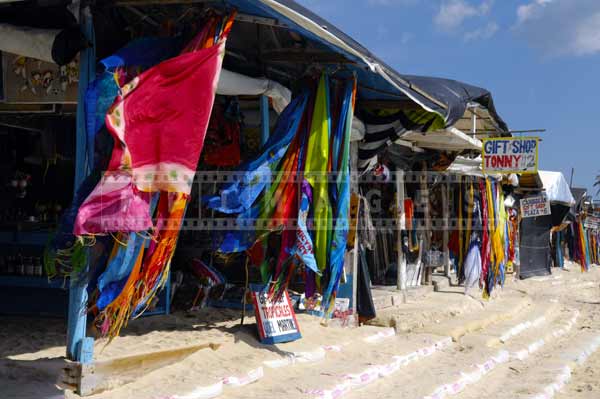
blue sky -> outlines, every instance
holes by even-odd
[[[360,42],[401,73],[448,77],[486,88],[493,93],[498,111],[512,130],[544,128],[549,132],[540,134],[543,139],[540,148],[540,169],[561,171],[569,181],[571,168],[575,168],[574,185],[591,189],[595,176],[600,173],[600,45],[600,0],[298,0],[304,5],[324,17]]]

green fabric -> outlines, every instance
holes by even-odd
[[[313,191],[314,227],[315,232],[314,247],[315,256],[319,270],[324,271],[328,263],[328,245],[331,239],[332,221],[332,208],[329,200],[327,176],[328,169],[330,134],[331,127],[330,122],[328,88],[329,84],[327,76],[323,75],[320,80],[317,92],[308,143],[305,170],[305,176]],[[320,278],[317,277],[317,287],[320,288]]]

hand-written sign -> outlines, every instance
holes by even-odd
[[[547,215],[551,214],[550,204],[546,195],[542,194],[543,195],[534,196],[526,198],[521,199],[520,203],[522,216],[524,218],[534,217]]]
[[[507,138],[489,138],[483,139],[482,164],[482,168],[485,173],[536,173],[538,169],[538,150],[539,138],[535,137],[525,137],[521,138],[509,137]]]
[[[252,291],[253,299],[258,329],[261,342],[265,344],[273,344],[298,340],[301,336],[297,320],[289,295],[287,291],[276,302],[272,302],[264,292]]]

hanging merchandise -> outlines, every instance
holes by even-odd
[[[348,84],[345,89],[341,111],[331,150],[332,160],[331,172],[335,179],[332,196],[334,224],[330,247],[329,272],[329,283],[323,294],[323,304],[329,304],[328,310],[332,308],[343,270],[349,224],[350,196],[350,168],[349,164],[350,152],[350,140],[356,94],[356,84]]]
[[[467,253],[464,266],[464,270],[465,280],[464,284],[465,288],[465,294],[468,293],[468,290],[479,282],[481,274],[482,261],[481,256],[481,244],[477,237],[473,232]]]
[[[315,258],[320,272],[324,271],[328,262],[328,253],[332,223],[332,211],[329,197],[327,175],[329,163],[329,147],[331,128],[329,81],[328,77],[324,75],[319,82],[308,140],[305,163],[304,178],[310,185],[312,189],[312,204],[314,247]],[[317,289],[321,289],[321,282],[319,276],[314,276]]]
[[[101,333],[114,338],[130,317],[142,313],[166,281],[170,264],[175,248],[214,101],[216,83],[219,77],[226,38],[231,28],[235,13],[226,16],[210,15],[202,30],[179,55],[145,71],[121,87],[119,96],[107,113],[106,124],[115,140],[110,163],[100,182],[79,208],[74,229],[76,236],[114,235],[115,243],[105,271],[99,279],[99,295],[95,307],[99,313],[95,321]]]
[[[305,295],[310,300],[320,296],[325,315],[332,311],[339,283],[343,274],[343,263],[347,241],[350,203],[349,146],[355,98],[355,81],[333,82],[324,74],[312,92],[306,92],[295,98],[280,116],[275,133],[268,142],[263,154],[242,169],[254,175],[253,179],[245,177],[223,189],[219,195],[205,200],[210,208],[237,215],[238,230],[226,232],[219,248],[224,253],[247,251],[253,264],[258,267],[271,295],[277,297],[282,296],[298,264],[305,266]],[[271,236],[276,236],[278,241],[277,249],[273,250]]]
[[[408,198],[404,200],[404,204],[405,216],[406,227],[408,231],[408,246],[407,251],[413,253],[419,250],[419,244],[417,234],[417,221],[414,215],[414,204],[412,199]]]
[[[487,189],[489,182],[489,178],[484,178],[479,181],[479,189],[481,197],[482,225],[482,240],[481,249],[482,269],[480,282],[480,286],[486,291],[486,282],[489,271],[490,245],[490,232],[489,199],[487,193]]]
[[[555,265],[556,267],[563,268],[564,266],[564,260],[562,248],[562,243],[563,231],[560,230],[553,233],[553,245]]]
[[[489,297],[494,287],[498,284],[503,285],[505,272],[506,244],[505,238],[506,232],[506,212],[504,204],[504,196],[499,183],[495,181],[491,181],[488,187],[488,195],[491,205],[488,207],[490,212],[490,267],[488,273],[486,288],[484,291],[484,298]]]
[[[579,258],[582,271],[589,271],[588,253],[587,248],[585,236],[585,230],[583,224],[580,219],[579,219],[576,225],[578,235],[579,253]]]
[[[507,208],[507,218],[508,216],[507,225],[508,230],[507,237],[508,241],[507,262],[506,268],[508,273],[509,268],[512,272],[514,271],[513,266],[519,263],[517,256],[518,236],[518,220],[519,216],[518,211],[514,208]]]
[[[204,200],[208,207],[217,211],[228,214],[240,214],[240,218],[244,215],[250,218],[252,213],[251,208],[272,178],[272,170],[286,153],[290,144],[297,133],[308,102],[308,92],[303,92],[288,105],[279,117],[275,130],[265,145],[261,154],[255,159],[241,165],[237,168],[242,173],[240,178],[221,190],[220,195],[211,197]],[[252,242],[231,235],[226,238],[221,246],[221,250],[227,253],[245,251]]]

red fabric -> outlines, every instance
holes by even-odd
[[[131,165],[133,169],[162,162],[177,163],[189,169],[195,170],[203,144],[214,99],[221,58],[218,54],[222,46],[213,47],[185,54],[164,62],[145,72],[133,81],[134,85],[133,90],[123,96],[115,105],[112,112],[106,117],[110,119],[109,127],[116,139],[120,140],[119,135],[116,131],[123,120],[114,112],[121,102],[124,107],[125,134],[123,143],[131,155]],[[121,167],[121,158],[117,152],[112,158],[109,169],[115,169]]]
[[[240,128],[239,123],[226,119],[224,115],[222,107],[215,105],[209,124],[206,136],[206,148],[204,152],[204,163],[210,165],[223,167],[239,165],[241,160],[240,147]]]
[[[482,266],[482,272],[480,278],[480,287],[482,287],[488,282],[487,276],[488,276],[490,261],[490,254],[489,223],[486,185],[485,180],[479,180],[479,186],[481,198],[482,227],[483,232],[482,235],[481,256]]]

